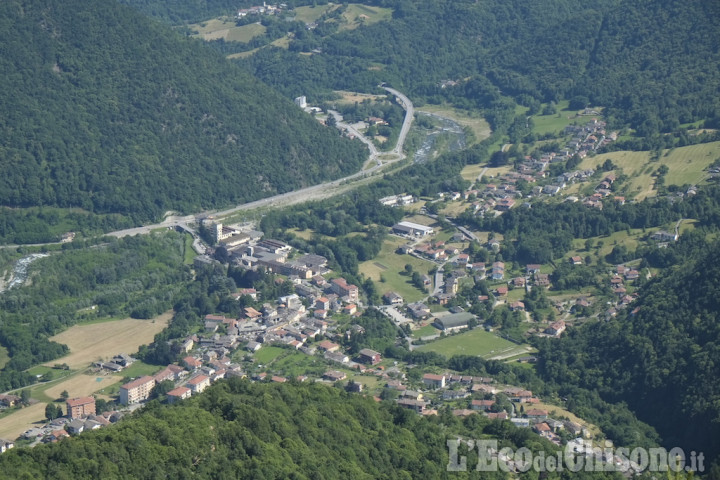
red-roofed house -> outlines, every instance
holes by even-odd
[[[428,374],[423,374],[423,383],[431,388],[441,388],[445,387],[445,381],[446,379],[444,375]]]
[[[545,331],[548,335],[558,336],[565,331],[566,327],[564,320],[560,320],[555,322],[551,323]]]
[[[352,302],[357,302],[359,299],[359,290],[357,286],[350,284],[343,278],[337,278],[332,280],[331,284],[332,286],[332,290],[341,297],[347,297]]]
[[[192,378],[186,384],[189,389],[195,394],[200,393],[210,385],[210,378],[205,375],[199,375]]]
[[[543,420],[547,419],[548,415],[548,412],[544,410],[538,409],[531,409],[526,412],[527,417],[530,419]]]
[[[506,420],[509,418],[507,412],[502,411],[504,412],[491,412],[487,413],[487,417],[490,419],[495,419]]]
[[[360,363],[368,363],[372,365],[375,365],[381,361],[381,355],[380,353],[370,349],[363,349],[358,352],[359,358]]]
[[[338,350],[341,346],[328,340],[323,340],[317,344],[317,347],[321,349],[322,350],[329,352],[334,352]]]
[[[180,400],[188,398],[192,395],[192,390],[187,387],[181,386],[172,390],[167,393],[168,403],[174,403]]]
[[[495,404],[495,400],[472,400],[471,404],[471,408],[474,410],[478,410],[487,411]]]
[[[551,429],[547,423],[541,422],[543,423],[538,423],[534,425],[533,429],[534,431],[542,436],[547,436],[551,433]]]
[[[66,400],[67,412],[67,417],[71,419],[81,418],[88,415],[93,415],[96,413],[95,400],[93,397],[79,397],[70,399]]]
[[[189,370],[193,370],[202,367],[202,362],[199,360],[191,356],[188,356],[183,359],[183,363]]]

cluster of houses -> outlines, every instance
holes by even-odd
[[[411,195],[403,193],[403,194],[389,196],[378,199],[380,203],[385,206],[389,206],[393,207],[398,206],[404,206],[409,205],[415,202],[415,198]]]
[[[398,392],[396,401],[398,405],[424,415],[436,415],[439,407],[448,402],[463,408],[453,408],[452,412],[454,416],[464,417],[469,415],[480,414],[492,419],[508,420],[520,427],[532,428],[534,432],[559,445],[561,440],[558,434],[561,430],[567,430],[573,437],[590,435],[586,428],[572,421],[561,421],[550,418],[548,411],[532,406],[541,402],[530,390],[512,386],[499,387],[492,378],[484,377],[463,376],[449,373],[439,374],[425,373],[421,379],[425,390],[411,390],[399,380],[389,380],[385,387]],[[499,405],[496,395],[502,393],[514,406],[507,411]],[[520,405],[528,405],[528,409],[521,413]]]
[[[616,176],[611,173],[606,175],[600,183],[596,187],[592,195],[583,199],[582,202],[585,206],[602,210],[603,206],[603,200],[612,195],[612,186],[616,180]],[[622,206],[625,202],[625,198],[621,196],[613,196],[613,201]],[[574,196],[567,196],[566,201],[576,202],[580,199]]]
[[[92,363],[94,367],[101,370],[107,370],[111,372],[119,372],[128,367],[135,362],[134,358],[124,353],[119,354],[114,356],[110,361],[106,362],[100,361]]]
[[[537,197],[542,195],[553,196],[557,195],[570,184],[589,180],[595,173],[593,169],[585,170],[569,171],[548,182],[549,165],[565,162],[576,154],[581,159],[591,152],[617,139],[617,132],[606,134],[606,122],[595,119],[584,125],[570,125],[565,128],[564,134],[572,136],[563,151],[541,153],[536,156],[525,156],[523,160],[515,165],[515,169],[499,176],[491,183],[475,186],[462,193],[456,192],[442,192],[438,197],[453,201],[462,199],[472,202],[471,210],[474,215],[499,215],[521,203],[526,207],[531,208],[529,201],[521,202],[523,195],[519,186],[520,181],[533,186],[531,195]],[[600,200],[611,194],[611,185],[615,178],[609,174],[597,187],[594,195],[582,201],[589,206],[603,208]],[[624,197],[615,197],[616,202],[624,203]],[[577,197],[570,196],[569,201],[579,201]]]
[[[247,8],[239,9],[236,14],[236,19],[241,19],[247,16],[252,15],[274,15],[287,8],[286,4],[282,3],[274,5],[267,5],[264,1],[262,6],[254,6]]]
[[[22,437],[31,440],[44,443],[54,443],[62,439],[87,431],[96,430],[117,422],[124,416],[123,412],[115,410],[100,412],[96,412],[96,400],[92,397],[77,397],[66,399],[66,416],[57,418],[40,427],[34,427],[24,432]],[[7,443],[6,448],[1,451],[14,446],[13,442],[0,440],[0,444]]]
[[[573,152],[569,155],[576,154],[581,158],[585,158],[589,152],[595,151],[604,146],[616,140],[619,133],[615,132],[606,133],[606,122],[598,119],[595,119],[583,125],[569,125],[564,128],[564,135],[572,135],[572,137],[566,145],[568,152]],[[594,115],[588,112],[587,115]]]

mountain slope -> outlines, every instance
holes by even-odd
[[[98,212],[119,212],[147,220],[169,209],[188,210],[251,200],[314,183],[357,170],[368,153],[360,145],[341,138],[335,129],[325,128],[308,115],[199,42],[186,39],[115,2],[14,0],[0,3],[0,85],[0,171],[0,204],[10,206],[56,205],[63,207],[81,207]]]
[[[447,434],[439,423],[390,404],[377,405],[371,398],[348,394],[321,384],[266,384],[230,379],[213,386],[201,395],[171,407],[152,404],[119,424],[52,445],[12,450],[0,456],[0,470],[5,478],[71,478],[76,479],[147,478],[320,479],[428,479],[507,478],[504,472],[475,472],[477,454],[468,453],[468,472],[448,472]],[[550,451],[550,443],[538,438],[527,429],[519,429],[475,415],[463,425],[449,414],[447,420],[466,435],[494,434],[503,436],[505,445],[518,443]],[[589,478],[608,478],[612,476],[598,472]]]
[[[706,120],[715,129],[720,118],[720,51],[716,40],[720,34],[720,3],[714,2],[603,0],[535,0],[491,0],[480,2],[449,0],[406,1],[402,0],[378,0],[371,3],[393,8],[393,20],[341,31],[334,22],[295,36],[287,50],[267,48],[244,60],[259,77],[290,95],[315,89],[319,95],[319,87],[351,89],[368,88],[380,81],[390,82],[417,100],[436,102],[448,100],[456,104],[489,108],[487,100],[497,90],[536,110],[540,103],[574,98],[578,110],[588,103],[605,107],[609,119],[616,126],[631,125],[643,136],[672,131],[687,122]],[[464,80],[483,76],[493,84],[479,88]],[[441,89],[440,84],[449,79],[460,83],[456,86]],[[326,74],[353,69],[355,75]],[[308,57],[294,52],[323,51]],[[291,78],[282,72],[294,72]]]
[[[720,255],[720,242],[716,242],[669,270],[668,274],[652,282],[640,291],[640,297],[632,306],[632,312],[615,321],[589,324],[577,329],[559,341],[542,343],[539,371],[547,379],[570,390],[575,385],[597,391],[608,401],[624,401],[643,420],[655,426],[667,446],[680,446],[689,451],[704,452],[706,458],[716,459],[720,452],[720,354],[720,265],[716,262]]]

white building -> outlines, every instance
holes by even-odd
[[[307,103],[306,96],[300,96],[294,99],[294,103],[301,108],[305,108],[307,107]]]
[[[423,237],[434,233],[433,228],[424,225],[416,224],[417,223],[403,221],[393,226],[393,232],[398,234],[411,236],[416,237]]]

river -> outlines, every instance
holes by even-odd
[[[466,145],[466,141],[465,134],[461,126],[453,120],[436,114],[432,114],[424,112],[418,112],[419,115],[429,116],[440,122],[440,127],[436,128],[432,131],[428,133],[420,148],[416,152],[413,156],[413,163],[422,163],[432,158],[432,155],[437,141],[440,136],[445,136],[449,137],[447,149],[452,152],[464,149]]]
[[[37,253],[20,258],[15,264],[7,282],[0,281],[0,293],[25,283],[28,277],[29,267],[31,263],[40,258],[47,257],[49,254]]]

